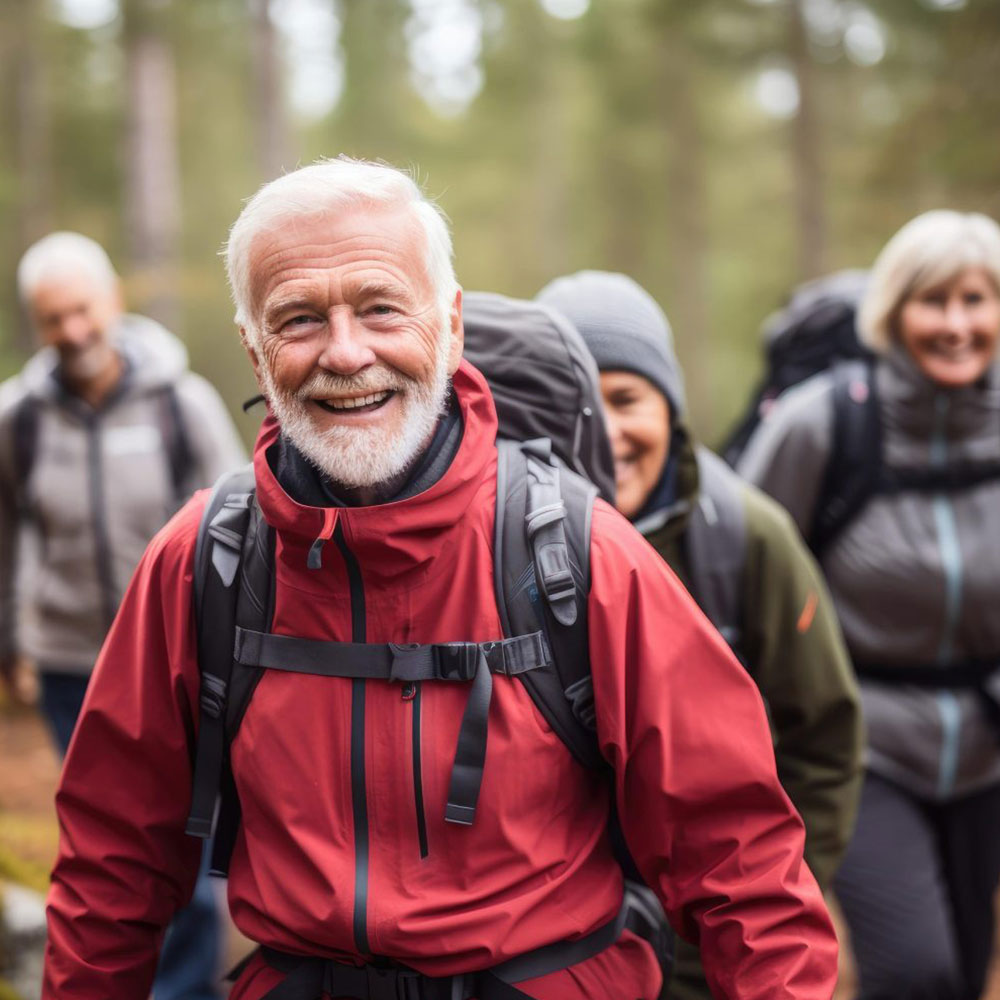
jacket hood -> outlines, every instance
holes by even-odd
[[[996,460],[998,453],[998,430],[1000,426],[1000,366],[995,361],[977,383],[953,389],[943,387],[926,377],[905,347],[895,342],[889,349],[882,364],[877,367],[878,389],[890,461],[905,467],[923,467],[930,464],[929,442],[934,438],[947,443],[948,463],[971,464]]]
[[[188,367],[188,353],[182,342],[156,321],[136,314],[124,314],[110,334],[111,342],[129,364],[129,392],[145,392],[172,384]],[[43,397],[50,397],[58,393],[58,385],[53,377],[59,366],[58,353],[54,347],[49,346],[41,349],[30,359],[23,370],[22,383],[26,392]]]
[[[385,575],[390,578],[397,569],[430,562],[434,554],[433,539],[467,513],[480,489],[495,491],[495,476],[486,474],[496,463],[497,416],[485,378],[465,359],[452,379],[463,422],[463,434],[459,449],[444,475],[424,492],[402,500],[370,506],[340,507],[316,507],[300,504],[287,494],[275,476],[268,452],[277,443],[281,429],[276,419],[269,413],[258,436],[253,459],[259,502],[266,521],[277,530],[292,567],[305,569],[310,548],[321,540],[328,542],[340,521],[353,552],[364,564],[366,577]]]

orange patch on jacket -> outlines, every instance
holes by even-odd
[[[815,591],[811,591],[808,596],[804,607],[797,622],[797,629],[799,633],[805,633],[810,627],[813,622],[818,605],[818,595]]]

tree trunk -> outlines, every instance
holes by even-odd
[[[16,147],[18,183],[18,240],[20,253],[52,228],[52,169],[51,126],[46,82],[43,37],[45,16],[43,5],[23,0],[19,5],[20,20],[19,45],[8,49],[16,76]],[[27,351],[33,345],[33,334],[27,321],[18,325],[19,346]]]
[[[790,0],[790,50],[799,92],[799,109],[793,121],[793,153],[800,278],[806,279],[822,275],[826,268],[827,239],[823,199],[822,156],[819,146],[821,128],[815,88],[815,68],[810,53],[804,13],[804,0]]]
[[[179,320],[178,270],[181,200],[176,115],[176,87],[174,57],[165,22],[170,0],[128,0],[124,6],[128,92],[126,147],[126,200],[127,242],[132,272],[132,293],[138,307],[175,331]]]
[[[710,366],[711,349],[707,302],[707,268],[708,242],[705,179],[707,166],[704,136],[699,113],[696,57],[682,37],[666,30],[661,48],[662,58],[665,129],[670,141],[667,175],[669,206],[665,227],[670,262],[672,315],[671,320],[679,352],[684,358],[690,400],[699,402],[700,429],[706,438],[715,429],[705,425],[711,418],[712,384]]]
[[[280,40],[271,16],[272,0],[249,0],[253,25],[253,81],[255,101],[255,140],[258,164],[262,181],[270,180],[294,166],[284,94]]]

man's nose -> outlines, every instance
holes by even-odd
[[[68,347],[81,347],[89,337],[91,325],[86,316],[74,312],[60,319],[57,330],[58,341]]]
[[[328,317],[328,327],[325,342],[318,361],[319,366],[333,373],[347,375],[353,374],[374,363],[377,359],[367,340],[367,334],[350,309],[338,308],[330,310]]]

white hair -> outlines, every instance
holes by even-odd
[[[325,159],[282,176],[263,186],[249,200],[231,229],[224,253],[231,292],[236,309],[235,322],[247,331],[252,343],[259,345],[261,333],[252,309],[251,250],[256,237],[273,230],[293,219],[320,216],[338,208],[351,205],[390,207],[411,207],[426,236],[426,268],[442,315],[446,316],[458,287],[452,263],[452,244],[446,220],[441,210],[425,196],[410,175],[392,166],[340,156],[335,159]]]
[[[78,233],[66,231],[56,231],[35,242],[22,256],[17,269],[17,285],[19,297],[24,304],[28,304],[38,287],[47,280],[84,272],[111,291],[117,286],[118,276],[106,251],[95,241]]]
[[[876,352],[885,352],[898,333],[897,323],[900,310],[908,298],[949,282],[970,268],[983,268],[1000,292],[1000,228],[994,220],[982,214],[937,210],[922,214],[904,225],[888,242],[875,261],[868,288],[859,308],[857,325],[860,339]]]

